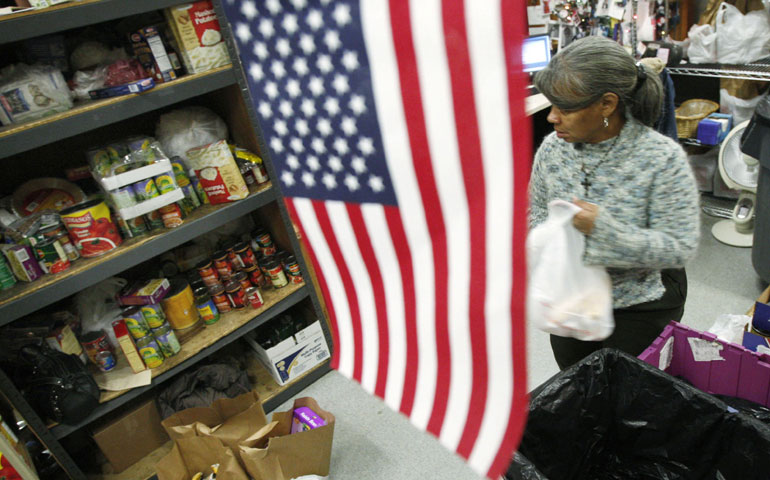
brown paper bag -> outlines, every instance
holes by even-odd
[[[248,476],[243,470],[231,449],[224,446],[221,441],[213,437],[190,437],[177,439],[171,452],[161,459],[156,466],[156,473],[159,480],[190,480],[194,474],[201,472],[205,474],[210,473],[212,464],[219,464],[217,480],[249,480]]]
[[[235,452],[240,441],[252,435],[268,423],[258,394],[253,391],[231,399],[227,398],[215,400],[210,407],[191,408],[178,412],[164,420],[162,424],[170,437],[175,440],[180,438],[213,436]]]
[[[330,464],[335,418],[331,413],[321,409],[317,402],[309,397],[295,399],[292,411],[274,413],[272,422],[241,443],[240,450],[240,458],[248,473],[256,480],[287,480],[304,475],[328,476]],[[326,421],[326,425],[314,429],[292,434],[290,433],[293,417],[293,410],[300,407],[308,407]]]

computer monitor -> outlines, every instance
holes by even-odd
[[[551,58],[551,40],[548,34],[527,37],[523,43],[522,54],[523,71],[532,73],[541,70],[547,66]]]

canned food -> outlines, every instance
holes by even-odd
[[[201,206],[201,203],[192,185],[188,185],[184,187],[181,187],[184,195],[183,203],[187,205],[190,210],[193,210]]]
[[[164,357],[168,358],[176,354],[181,350],[181,346],[173,330],[167,322],[164,325],[152,331],[152,333],[158,344]]]
[[[223,245],[223,250],[227,253],[227,258],[235,271],[242,270],[244,266],[241,260],[234,250],[234,246],[238,243],[235,241],[231,241]]]
[[[233,247],[235,253],[238,257],[240,261],[244,268],[249,268],[257,265],[257,261],[256,256],[253,251],[250,247],[246,242],[240,242]]]
[[[272,259],[265,264],[265,268],[269,277],[270,277],[271,283],[274,288],[281,288],[287,285],[288,281],[283,271],[281,264],[276,259]]]
[[[154,210],[144,215],[144,216],[148,230],[154,230],[164,228],[164,223],[161,214],[158,210]]]
[[[141,312],[143,316],[147,322],[148,326],[152,329],[161,327],[167,319],[163,310],[159,304],[150,304],[148,305],[141,305]]]
[[[40,236],[44,239],[57,239],[65,253],[71,262],[80,258],[80,254],[77,249],[73,244],[67,233],[66,229],[62,223],[57,223],[57,224],[49,226],[38,231],[38,236]]]
[[[185,187],[190,186],[190,180],[186,172],[186,169],[182,160],[181,157],[175,156],[170,159],[171,164],[176,182],[179,187]]]
[[[259,290],[257,287],[250,287],[246,292],[246,298],[249,304],[253,308],[259,308],[264,305],[263,299]]]
[[[266,278],[263,273],[261,269],[257,266],[253,266],[245,269],[244,271],[249,277],[251,283],[255,286],[260,287],[264,287],[266,284]]]
[[[106,372],[112,370],[116,365],[116,360],[106,335],[103,331],[92,331],[81,336],[81,344],[90,360],[102,371]]]
[[[189,283],[181,279],[172,279],[170,283],[170,288],[168,292],[161,302],[168,321],[174,329],[179,330],[195,326],[200,320],[194,304],[194,297]]]
[[[201,318],[203,319],[204,323],[208,325],[216,323],[220,317],[218,310],[214,301],[212,300],[206,287],[202,287],[194,290],[195,304]]]
[[[122,316],[129,331],[134,338],[137,339],[144,337],[150,334],[150,328],[148,323],[139,307],[132,307],[123,311]]]
[[[207,286],[211,286],[219,282],[219,276],[217,271],[212,265],[212,260],[203,260],[195,266],[201,278],[206,285]]]
[[[148,179],[144,179],[130,185],[133,190],[137,200],[140,202],[152,199],[159,196],[159,192],[153,179],[149,177]]]
[[[200,183],[199,178],[195,174],[194,170],[192,168],[189,172],[189,177],[201,204],[209,204],[210,202],[206,194],[204,189]]]
[[[293,255],[288,255],[284,260],[284,269],[288,276],[289,280],[292,284],[299,284],[303,283],[303,279],[300,267],[296,259]]]
[[[219,312],[223,313],[231,311],[230,303],[226,294],[225,293],[225,287],[221,284],[217,284],[209,289],[210,297],[214,303]]]
[[[133,206],[137,203],[135,194],[134,189],[129,185],[127,185],[111,191],[110,192],[110,196],[112,200],[115,207],[119,209],[128,208]]]
[[[223,279],[228,279],[234,274],[234,269],[227,256],[227,253],[223,251],[216,251],[212,257],[213,264],[219,275]]]
[[[247,273],[243,271],[234,273],[232,279],[240,283],[244,291],[252,287],[253,286],[251,282]]]
[[[232,308],[239,309],[245,307],[245,292],[242,288],[239,282],[232,280],[225,285],[225,290],[229,301]]]
[[[184,216],[182,211],[180,207],[176,203],[172,203],[158,209],[162,219],[163,223],[166,228],[174,228],[182,225]]]
[[[96,199],[79,204],[65,209],[60,212],[61,219],[66,226],[72,240],[80,251],[81,256],[87,258],[101,255],[117,247],[123,242],[119,234],[116,225],[112,222],[109,209],[104,201]]]
[[[41,267],[47,272],[51,274],[55,274],[67,270],[70,266],[70,261],[57,239],[52,238],[36,244],[34,248],[36,256]]]
[[[138,350],[147,367],[153,369],[163,364],[164,358],[162,351],[156,339],[151,334],[135,341]]]
[[[122,221],[123,225],[123,229],[127,237],[132,238],[147,234],[148,228],[142,216],[138,216],[131,219]]]
[[[266,183],[269,179],[264,163],[265,162],[255,162],[252,167],[252,170],[256,180],[257,184],[261,184]]]
[[[265,230],[258,230],[253,234],[257,243],[264,254],[266,256],[274,255],[276,252],[276,248],[272,241],[270,234]]]
[[[170,172],[165,172],[165,173],[158,175],[153,178],[155,184],[158,191],[161,195],[172,192],[176,189],[176,184],[174,180],[173,174]]]

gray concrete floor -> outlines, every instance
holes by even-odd
[[[390,410],[380,400],[370,396],[358,385],[335,372],[330,372],[299,395],[317,398],[320,405],[335,414],[337,419],[332,457],[331,480],[420,479],[475,480],[481,479],[459,457],[447,451],[431,436],[416,429],[401,415]],[[695,259],[687,265],[688,293],[683,323],[699,330],[707,330],[721,313],[744,314],[766,286],[755,273],[751,264],[751,249],[731,247],[717,242],[711,234],[711,226],[719,219],[702,213],[701,242]],[[552,356],[547,334],[528,326],[527,337],[528,385],[530,391],[559,371]],[[722,204],[720,200],[704,196],[704,202]],[[281,411],[291,408],[288,402],[277,409]]]

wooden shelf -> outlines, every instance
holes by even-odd
[[[203,73],[183,76],[176,80],[160,84],[146,92],[78,103],[70,110],[37,120],[0,127],[0,141],[3,147],[0,153],[0,158],[4,158],[45,145],[138,115],[159,109],[236,83],[236,79],[232,66],[228,65]]]
[[[97,23],[161,9],[181,3],[179,0],[82,0],[61,4],[46,8],[0,16],[0,44],[18,41],[30,38],[90,25]]]
[[[122,271],[216,228],[274,200],[276,193],[269,182],[252,191],[246,199],[216,206],[204,205],[195,210],[179,227],[172,229],[161,229],[148,235],[142,236],[127,240],[119,247],[99,257],[76,260],[68,270],[57,274],[47,275],[33,282],[27,283],[20,282],[15,286],[0,293],[0,326],[7,324],[23,316],[84,289]]]
[[[81,428],[172,377],[178,373],[194,364],[282,313],[308,296],[308,290],[304,284],[287,286],[276,290],[267,289],[262,293],[266,304],[256,310],[248,308],[223,314],[218,322],[205,328],[182,344],[182,350],[175,356],[164,361],[163,365],[152,370],[153,378],[151,385],[114,392],[102,392],[99,406],[85,419],[74,425],[59,424],[49,429],[56,438],[60,439]]]

